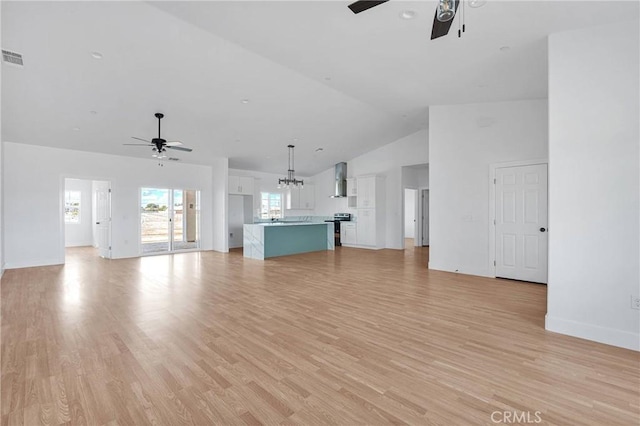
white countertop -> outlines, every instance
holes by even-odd
[[[319,225],[330,225],[334,226],[332,222],[326,222],[328,223],[322,222],[267,222],[263,223],[246,224],[245,226],[298,226]]]

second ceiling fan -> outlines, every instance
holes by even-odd
[[[449,31],[458,8],[459,2],[461,0],[439,0],[434,18],[431,36],[431,40],[447,35]],[[348,5],[349,9],[355,14],[362,12],[386,2],[390,0],[360,0]]]

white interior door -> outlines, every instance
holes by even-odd
[[[415,239],[416,235],[416,230],[417,226],[416,219],[416,199],[417,189],[404,188],[404,238],[408,238]],[[415,241],[413,241],[413,246],[417,245]]]
[[[111,197],[110,182],[101,181],[95,183],[96,209],[96,223],[97,243],[100,257],[111,258]]]
[[[421,218],[422,226],[421,224],[422,234],[421,239],[422,241],[421,246],[429,246],[429,190],[421,190],[422,194],[421,199],[422,207]]]
[[[496,276],[500,277],[540,283],[547,283],[547,252],[548,248],[547,217],[547,164],[538,164],[534,165],[500,168],[496,168]]]

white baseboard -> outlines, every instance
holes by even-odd
[[[95,247],[92,242],[73,242],[75,243],[70,243],[65,245],[65,248],[76,247]]]
[[[428,269],[430,269],[461,274],[478,276],[491,278],[495,278],[492,272],[487,269],[478,269],[461,267],[457,267],[446,265],[442,265],[436,264],[432,262],[428,262]]]
[[[64,259],[50,259],[32,260],[16,262],[9,262],[5,264],[5,269],[19,269],[24,268],[44,266],[61,265],[65,263]]]
[[[347,244],[342,243],[342,246],[345,247],[357,248],[364,249],[375,250],[379,250],[384,249],[384,247],[368,246],[359,245]]]
[[[574,321],[551,316],[547,314],[545,317],[545,330],[589,340],[636,351],[640,351],[640,334],[600,326],[591,324]]]

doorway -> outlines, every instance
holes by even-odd
[[[95,247],[98,255],[104,258],[111,258],[111,183],[107,181],[102,181],[85,179],[65,178],[63,194],[64,206],[64,248],[77,247]]]
[[[200,234],[200,192],[196,190],[180,189],[146,188],[141,188],[140,207],[141,216],[140,221],[141,225],[140,229],[141,255],[200,249]]]
[[[547,164],[532,164],[495,168],[495,273],[496,277],[541,283],[547,283],[548,268],[547,191]]]

